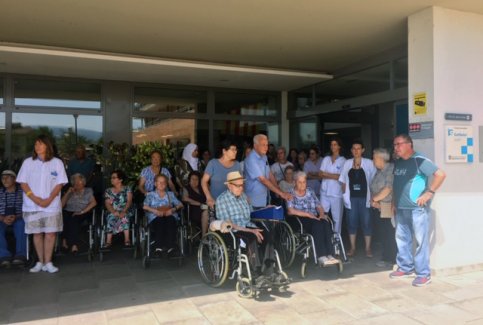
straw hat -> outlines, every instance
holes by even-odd
[[[227,178],[225,184],[227,184],[237,180],[243,180],[244,182],[244,179],[240,173],[239,171],[234,171],[227,174]]]

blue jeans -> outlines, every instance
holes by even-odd
[[[404,272],[410,272],[415,271],[417,277],[430,277],[429,256],[430,256],[429,243],[429,232],[430,214],[428,208],[417,208],[415,209],[398,209],[396,215],[396,241],[398,249],[397,259],[396,259],[399,269]],[[416,251],[413,258],[413,235],[416,242]]]
[[[361,225],[364,236],[372,236],[372,220],[369,208],[366,207],[366,198],[357,198],[350,198],[351,204],[351,209],[347,209],[348,231],[350,235],[356,234],[360,223]]]
[[[16,243],[16,249],[15,256],[21,256],[26,257],[27,253],[26,248],[26,243],[25,224],[23,218],[17,218],[12,225]],[[0,258],[11,257],[11,252],[8,250],[7,243],[5,236],[6,230],[8,226],[4,222],[0,222]]]

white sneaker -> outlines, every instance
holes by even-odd
[[[327,265],[328,259],[326,256],[322,256],[318,258],[319,266],[323,267],[323,266]]]
[[[44,271],[50,273],[55,273],[59,271],[60,270],[56,267],[50,262],[48,263],[44,265],[43,264],[42,271]]]
[[[328,260],[327,264],[333,265],[334,264],[338,264],[339,262],[340,261],[331,255],[328,255]]]
[[[41,262],[37,262],[34,267],[33,267],[28,271],[31,273],[37,273],[41,271],[41,269],[42,271],[44,266]]]

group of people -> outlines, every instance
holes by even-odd
[[[209,160],[209,152],[203,152],[203,159],[198,159],[198,147],[194,144],[186,145],[174,178],[168,168],[162,165],[162,154],[158,150],[151,153],[151,165],[142,170],[137,188],[144,196],[143,209],[149,224],[155,234],[155,251],[173,253],[176,248],[176,227],[183,202],[188,206],[191,220],[199,224],[203,234],[207,233],[209,222],[208,209],[216,210],[216,219],[229,221],[248,244],[255,268],[263,270],[272,258],[268,252],[271,245],[270,229],[262,228],[250,221],[250,212],[274,203],[284,205],[287,215],[298,217],[306,230],[313,235],[319,263],[323,266],[339,262],[334,254],[330,239],[331,231],[341,233],[344,208],[350,245],[347,256],[356,255],[357,232],[360,227],[364,238],[366,257],[372,257],[371,244],[374,215],[380,216],[383,256],[377,266],[398,265],[397,271],[391,273],[391,277],[407,276],[416,271],[415,285],[424,285],[430,282],[428,233],[429,221],[429,205],[434,194],[445,178],[445,174],[428,159],[414,151],[411,138],[404,134],[394,138],[395,163],[391,162],[391,153],[383,148],[374,149],[372,160],[363,157],[365,148],[361,141],[353,141],[351,148],[352,158],[346,159],[342,154],[342,142],[338,137],[330,140],[330,154],[322,158],[317,147],[311,147],[307,154],[291,149],[287,155],[285,147],[280,147],[270,154],[267,135],[259,134],[253,138],[253,148],[245,148],[243,162],[236,161],[238,146],[228,139],[223,142],[220,157]],[[61,198],[60,192],[68,180],[62,161],[54,157],[52,143],[48,137],[40,136],[36,139],[32,156],[25,160],[17,176],[12,170],[3,171],[0,207],[0,261],[2,265],[24,263],[26,254],[25,234],[32,234],[38,261],[29,272],[57,272],[58,268],[51,263],[56,233],[63,231],[62,247],[74,254],[80,249],[79,228],[97,203],[92,189],[86,186],[92,176],[92,163],[85,156],[85,148],[79,146],[76,151],[76,158],[67,170],[71,186]],[[124,244],[130,247],[129,226],[133,212],[133,190],[125,185],[126,176],[120,169],[111,173],[111,187],[105,191],[104,198],[108,231],[106,246],[111,246],[113,234],[124,233]],[[13,258],[7,248],[4,233],[7,226],[12,226],[17,240]],[[412,252],[413,235],[418,244],[414,258]]]

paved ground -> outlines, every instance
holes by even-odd
[[[388,278],[388,270],[382,271],[374,266],[375,260],[357,256],[352,263],[346,265],[343,275],[339,276],[334,269],[310,268],[308,277],[303,280],[299,278],[297,267],[287,271],[294,280],[287,294],[264,296],[257,300],[239,298],[234,290],[235,282],[229,281],[222,289],[213,289],[202,283],[193,257],[181,269],[168,261],[153,264],[149,270],[142,269],[140,261],[131,259],[127,251],[118,251],[108,255],[103,263],[96,262],[88,263],[84,257],[67,256],[56,259],[61,271],[57,274],[33,274],[20,270],[1,270],[0,275],[0,323],[28,322],[38,324],[83,324],[153,324],[172,323],[213,324],[237,323],[258,324],[435,324],[483,324],[483,272],[433,278],[433,284],[423,288],[415,288],[410,285],[410,279],[392,280]]]

